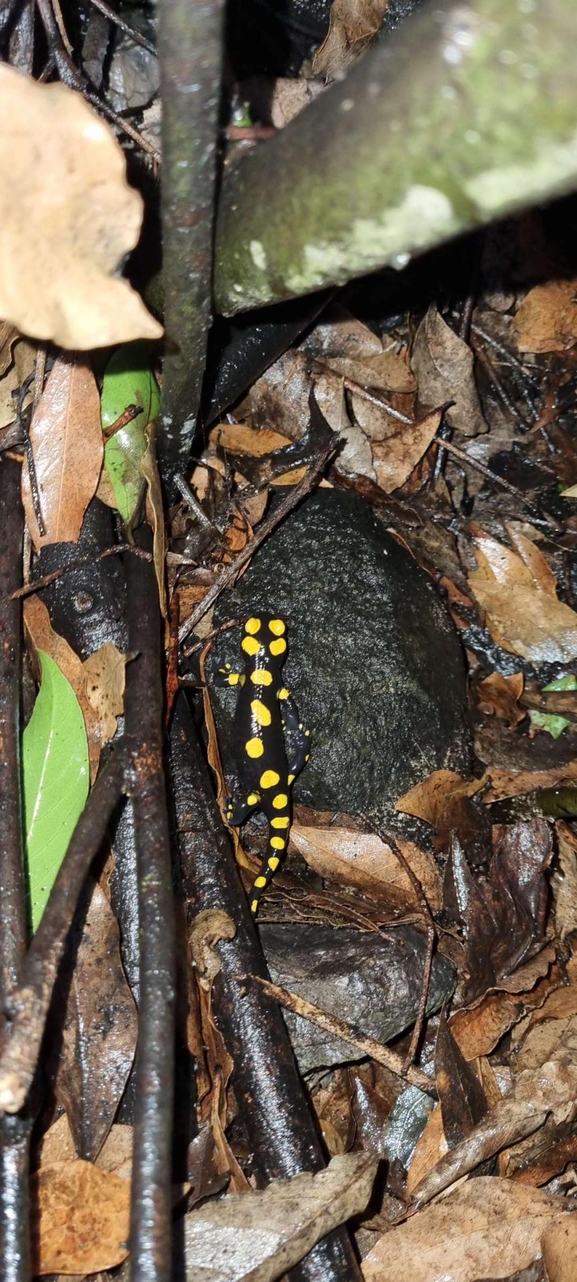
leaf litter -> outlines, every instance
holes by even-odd
[[[449,1273],[457,1279],[504,1278],[545,1258],[553,1282],[565,1282],[574,1254],[571,1225],[577,1140],[575,1059],[577,888],[574,722],[553,706],[542,714],[530,698],[572,692],[577,648],[573,591],[567,560],[577,526],[559,488],[577,483],[577,462],[563,404],[573,401],[574,278],[530,284],[518,266],[500,287],[481,270],[471,327],[439,297],[378,322],[351,292],[328,308],[297,345],[274,361],[220,423],[212,424],[188,481],[192,499],[163,512],[149,429],[159,409],[153,352],[128,341],[160,334],[134,293],[112,274],[139,231],[139,200],[126,185],[120,150],[98,121],[107,206],[94,209],[92,163],[63,197],[67,218],[55,258],[79,267],[63,247],[78,235],[86,274],[55,282],[67,298],[64,312],[55,306],[56,287],[41,274],[35,299],[30,283],[38,259],[22,250],[10,222],[24,307],[9,305],[0,350],[1,428],[15,421],[13,394],[33,369],[37,350],[21,334],[54,341],[73,354],[57,354],[29,424],[39,495],[23,480],[27,525],[34,547],[77,540],[95,492],[130,526],[145,491],[155,535],[155,566],[162,597],[179,592],[182,624],[265,519],[271,486],[296,484],[306,470],[310,390],[344,443],[325,484],[351,487],[377,504],[392,531],[441,585],[460,631],[468,661],[474,720],[490,727],[470,777],[439,769],[397,800],[397,811],[416,820],[410,836],[366,832],[361,819],[302,810],[296,813],[286,873],[276,882],[280,899],[322,924],[327,915],[372,934],[408,920],[422,930],[434,914],[437,949],[456,966],[457,988],[442,1014],[426,1017],[417,1064],[440,1101],[401,1078],[369,1052],[310,1081],[312,1099],[330,1151],[348,1159],[326,1197],[300,1185],[273,1186],[274,1198],[249,1192],[250,1169],[230,1084],[235,1068],[215,1021],[211,946],[189,939],[179,945],[187,978],[183,1042],[199,1064],[198,1134],[188,1155],[204,1206],[184,1218],[196,1255],[186,1278],[204,1277],[198,1254],[232,1231],[251,1276],[276,1277],[337,1222],[355,1213],[365,1278],[380,1282],[404,1270],[418,1281]],[[134,1055],[135,1017],[109,894],[110,858],[92,897],[71,986],[56,1093],[68,1113],[46,1132],[35,1182],[38,1271],[88,1273],[114,1267],[126,1257],[130,1129],[113,1122]],[[40,597],[30,596],[25,609],[28,638],[74,710],[93,780],[102,748],[118,732],[127,657],[108,642],[84,662],[54,629]],[[385,5],[336,5],[314,70],[329,77],[375,36]],[[36,89],[46,89],[62,125],[63,152],[94,117],[69,91],[36,85],[30,111],[43,112]],[[275,1202],[269,1247],[257,1263],[251,1231]],[[366,1211],[377,1156],[388,1163],[381,1197]],[[119,343],[106,366],[81,352]],[[33,224],[28,252],[54,229]],[[566,722],[557,743],[549,735],[552,714]],[[102,224],[112,227],[110,251],[100,252]],[[26,734],[43,715],[42,686]],[[113,430],[131,404],[143,412]],[[527,234],[513,230],[512,261]],[[397,1064],[410,1047],[403,1036],[394,1050]],[[288,1219],[300,1198],[300,1222]],[[35,198],[42,211],[42,171]],[[238,862],[253,866],[238,844]]]

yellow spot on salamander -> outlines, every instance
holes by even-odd
[[[258,653],[261,647],[258,641],[253,636],[245,636],[241,643],[241,648],[248,654],[252,656]]]
[[[304,758],[304,762],[307,763],[310,758],[310,753],[307,753]]]
[[[269,622],[269,628],[272,633],[277,637],[281,636],[286,632],[286,626],[283,620],[278,619],[274,619]]]
[[[251,711],[258,725],[262,727],[270,726],[271,722],[271,713],[264,703],[257,699],[251,700]]]
[[[270,643],[269,649],[271,654],[276,656],[280,655],[286,651],[287,646],[285,641],[282,637]]]
[[[253,683],[267,686],[271,684],[273,680],[273,677],[271,672],[265,669],[257,668],[250,674],[250,678]]]
[[[250,909],[251,907],[251,913],[255,915],[258,909],[258,899],[254,898],[251,902]]]
[[[255,737],[247,741],[245,745],[245,749],[248,756],[254,759],[258,758],[263,755],[264,750],[264,746],[261,740]]]
[[[289,786],[293,783],[295,776],[294,774],[290,774],[289,773],[287,783],[288,781]]]
[[[279,700],[286,700],[289,696],[289,690],[283,686],[278,692],[277,696]]]
[[[257,633],[260,629],[261,625],[261,620],[255,617],[251,617],[246,621],[245,626],[245,631],[249,634],[253,635]]]
[[[268,868],[274,873],[278,867],[280,861],[278,857],[269,857],[268,862]]]
[[[288,828],[289,826],[290,820],[288,816],[282,817],[276,817],[271,819],[270,823],[272,828],[279,829]]]
[[[266,788],[275,787],[280,781],[280,777],[278,773],[270,769],[264,771],[260,778],[260,787]]]
[[[252,805],[256,805],[260,800],[260,793],[253,792],[248,795],[247,800],[247,804]]]
[[[254,887],[259,889],[266,886],[266,876],[258,876],[255,880]]]
[[[228,676],[228,684],[231,686],[235,686],[240,683],[240,678],[241,674],[232,672]]]
[[[270,843],[271,847],[276,850],[283,850],[285,847],[285,843],[284,839],[280,837],[275,836],[271,838]]]
[[[288,796],[284,793],[278,793],[273,799],[272,805],[276,809],[284,809],[288,804]]]

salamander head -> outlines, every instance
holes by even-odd
[[[280,667],[284,661],[287,653],[286,624],[284,620],[275,615],[259,613],[254,615],[247,619],[244,625],[241,648],[247,659],[253,660],[258,656],[259,662],[266,660],[266,666],[276,665]]]

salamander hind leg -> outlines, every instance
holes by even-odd
[[[286,741],[289,771],[289,786],[300,772],[309,759],[310,753],[310,731],[305,728],[301,720],[297,705],[290,691],[282,686],[277,695],[280,707],[282,723]]]
[[[251,913],[256,916],[260,900],[266,888],[274,876],[281,860],[285,853],[288,842],[290,823],[290,816],[288,812],[289,801],[287,794],[278,793],[273,802],[273,807],[277,803],[278,813],[269,818],[269,837],[266,854],[252,888],[250,899]]]
[[[225,798],[223,804],[223,815],[227,823],[233,826],[239,826],[245,823],[248,818],[259,804],[261,799],[260,793],[251,790],[246,796],[234,797],[230,796]]]

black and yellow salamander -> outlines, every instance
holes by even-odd
[[[245,622],[241,644],[244,667],[243,673],[220,669],[220,682],[239,688],[235,715],[233,739],[240,789],[237,795],[228,799],[225,806],[225,819],[232,825],[242,825],[253,811],[260,809],[268,819],[269,833],[266,853],[252,890],[250,902],[251,912],[256,915],[261,896],[272,878],[287,848],[291,818],[291,784],[309,758],[310,732],[303,727],[294,700],[282,681],[281,670],[287,654],[286,623],[273,615],[259,613]]]

